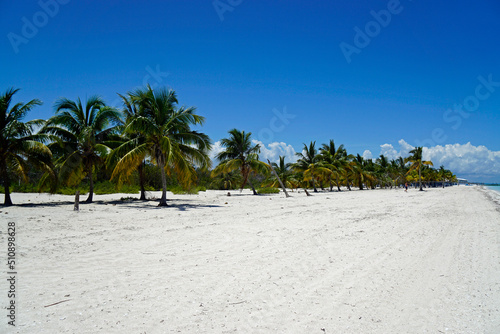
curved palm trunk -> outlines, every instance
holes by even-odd
[[[140,186],[140,200],[146,200],[145,190],[144,183],[144,162],[141,162],[141,163],[138,167],[139,180]]]
[[[339,183],[339,179],[337,174],[336,178],[336,182],[339,193],[341,190]]]
[[[164,164],[160,163],[159,164],[161,170],[162,186],[162,196],[160,200],[160,202],[158,206],[167,206],[167,202],[166,193],[167,189],[166,176],[164,166]]]
[[[361,174],[358,175],[359,179],[359,188],[360,190],[364,190],[363,185],[362,178]]]
[[[248,182],[250,185],[252,189],[253,193],[253,195],[258,195],[258,194],[255,189],[250,179],[251,178],[248,178]]]
[[[90,180],[89,193],[88,197],[85,202],[88,203],[92,203],[93,199],[93,192],[94,188],[93,179],[92,167],[91,166],[88,172],[89,180]]]
[[[2,173],[3,185],[5,190],[4,191],[5,198],[4,199],[4,205],[7,206],[12,206],[13,204],[11,200],[10,193],[10,180],[8,176],[6,164],[4,163],[3,162],[1,167]]]
[[[348,177],[346,180],[347,186],[349,191],[351,191],[350,181]]]
[[[243,190],[247,182],[249,183],[252,189],[253,193],[253,195],[258,195],[249,177],[250,171],[243,167],[241,170],[242,175],[244,176],[244,180],[241,186],[241,190]]]

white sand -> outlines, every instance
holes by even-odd
[[[156,202],[120,203],[122,194],[95,196],[97,203],[89,205],[81,204],[81,212],[73,212],[72,196],[37,194],[12,194],[14,203],[44,203],[31,206],[0,207],[1,301],[6,306],[6,221],[16,221],[18,270],[16,329],[7,328],[6,310],[2,310],[0,329],[15,333],[342,333],[500,333],[500,205],[482,188],[461,186],[427,191],[379,190],[320,193],[307,198],[303,192],[286,199],[283,194],[268,196],[253,196],[249,193],[210,191],[196,195],[175,196],[169,193],[171,208],[156,208]]]

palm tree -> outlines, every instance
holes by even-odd
[[[454,177],[453,173],[449,170],[445,169],[443,165],[441,165],[437,172],[437,176],[438,180],[442,182],[442,188],[446,187],[445,186],[446,181],[450,182],[453,178]]]
[[[292,163],[285,163],[285,156],[279,156],[279,163],[272,162],[271,164],[274,170],[285,187],[293,188],[291,172]],[[278,187],[280,186],[278,178],[274,177],[271,177],[269,187]]]
[[[10,108],[13,95],[19,91],[19,89],[10,88],[4,94],[0,96],[0,179],[4,187],[4,205],[9,206],[13,204],[10,195],[10,189],[11,173],[15,173],[21,176],[25,180],[27,180],[27,171],[30,165],[44,170],[54,177],[54,174],[51,162],[52,156],[50,149],[41,142],[47,138],[41,134],[34,134],[34,128],[42,126],[45,122],[42,120],[33,120],[24,123],[21,121],[32,108],[43,103],[40,100],[34,99],[25,104],[21,102],[16,104]]]
[[[125,127],[136,117],[138,117],[140,112],[138,101],[133,99],[131,95],[125,96],[118,94],[122,100],[125,108],[122,110],[123,120],[120,125],[121,135],[118,139],[120,142],[118,146],[109,154],[107,161],[109,167],[113,166],[116,167],[116,163],[128,153],[145,142],[145,134],[138,132],[124,132]],[[130,167],[122,171],[118,169],[112,174],[112,179],[118,179],[118,183],[119,185],[128,180],[131,174],[135,170],[137,170],[139,179],[140,195],[140,200],[146,200],[144,167],[146,162],[144,159],[136,165],[129,164],[123,167]]]
[[[42,131],[52,135],[51,137],[55,142],[50,146],[61,153],[57,163],[60,179],[67,184],[75,184],[80,182],[86,175],[89,179],[89,194],[86,202],[91,203],[93,199],[94,179],[94,168],[102,163],[111,150],[107,141],[108,137],[117,129],[111,126],[119,122],[119,113],[113,108],[106,106],[105,102],[98,96],[92,96],[86,102],[84,107],[79,97],[75,102],[64,97],[55,102],[56,115],[49,119],[46,126]]]
[[[233,172],[226,173],[222,173],[218,175],[214,178],[212,178],[211,187],[215,187],[216,189],[223,190],[227,190],[234,189],[240,184],[242,179],[240,174],[236,171],[231,171]]]
[[[397,186],[404,184],[406,180],[407,169],[405,161],[402,157],[398,157],[397,159],[393,160],[391,160],[391,171],[393,182],[395,182]]]
[[[329,176],[330,187],[330,191],[332,191],[331,175],[335,175],[336,179],[336,184],[339,192],[340,190],[341,192],[339,178],[346,170],[346,165],[348,164],[347,157],[347,153],[344,145],[340,145],[337,149],[335,145],[334,140],[330,140],[328,144],[322,144],[320,151],[321,156],[322,160],[325,164],[325,167],[329,168],[333,172]]]
[[[259,160],[258,153],[260,153],[260,144],[253,145],[251,139],[251,132],[240,131],[236,129],[229,130],[230,137],[221,139],[221,144],[225,149],[215,156],[220,161],[219,165],[212,171],[212,176],[216,176],[222,173],[228,173],[239,168],[243,181],[240,188],[243,189],[247,182],[249,182],[255,196],[257,193],[249,177],[251,173],[258,173],[267,174],[269,170],[269,166],[265,163]]]
[[[373,179],[372,173],[367,169],[367,163],[363,157],[359,154],[357,154],[352,161],[352,174],[353,178],[357,181],[359,189],[361,190],[365,189],[364,188],[363,184],[366,182],[374,180]]]
[[[134,135],[130,140],[134,143],[124,143],[130,149],[118,162],[113,172],[113,176],[123,173],[129,173],[148,157],[159,167],[161,173],[162,187],[162,196],[158,206],[167,206],[166,190],[167,192],[166,170],[175,172],[181,183],[186,185],[191,183],[196,176],[195,165],[203,169],[210,166],[210,161],[208,153],[211,148],[210,138],[205,134],[192,130],[190,126],[203,125],[204,117],[196,114],[196,107],[177,107],[178,101],[175,91],[163,89],[155,91],[149,86],[128,94],[130,101],[138,106],[138,110],[130,119],[123,132]],[[145,137],[141,139],[136,134],[140,134]]]
[[[405,159],[406,162],[411,162],[410,168],[408,172],[406,173],[409,173],[414,170],[418,170],[419,190],[423,192],[422,183],[422,175],[421,171],[423,166],[425,165],[429,165],[433,166],[433,163],[430,161],[423,161],[422,158],[423,153],[423,148],[421,147],[417,147],[415,148],[409,152],[412,155]]]
[[[310,142],[309,146],[304,144],[303,152],[297,153],[296,154],[299,158],[294,165],[294,169],[299,172],[303,172],[304,181],[311,181],[313,188],[314,192],[318,192],[316,185],[316,181],[321,177],[327,175],[331,175],[332,172],[324,166],[324,164],[321,160],[321,155],[317,151],[315,147],[315,142]]]
[[[375,169],[375,173],[382,187],[388,186],[387,185],[389,182],[392,189],[392,180],[390,176],[391,172],[391,165],[387,157],[386,158],[383,154],[378,157],[376,161],[377,164]]]

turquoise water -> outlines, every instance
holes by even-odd
[[[500,193],[500,186],[487,186],[487,188],[494,190]]]

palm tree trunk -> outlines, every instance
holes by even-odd
[[[255,189],[252,182],[251,182],[250,178],[248,178],[248,182],[250,185],[252,189],[253,193],[253,195],[258,195],[258,194]]]
[[[349,191],[351,191],[350,181],[348,177],[346,180],[347,186]]]
[[[140,200],[146,200],[144,182],[144,162],[141,162],[138,167],[139,180],[140,186]]]
[[[89,193],[88,197],[86,201],[86,203],[92,203],[93,199],[93,192],[94,188],[93,179],[92,166],[91,166],[88,171],[89,181],[90,179]]]
[[[314,178],[313,176],[312,181],[313,189],[316,194],[318,191],[316,187]]]
[[[270,168],[273,174],[274,174],[288,199],[289,195],[286,189],[286,188],[281,180],[281,179],[277,173],[274,169],[269,159],[266,161],[268,161]]]
[[[160,168],[161,172],[162,184],[162,196],[161,198],[158,206],[167,206],[167,200],[166,195],[167,187],[165,171],[163,163],[159,163]]]
[[[2,177],[4,189],[4,205],[7,206],[12,206],[13,204],[11,200],[10,193],[10,180],[8,176],[6,163],[4,161],[0,167],[1,167],[2,173]]]
[[[336,178],[336,182],[339,193],[341,190],[339,183],[339,179],[337,174]]]
[[[363,187],[362,177],[361,174],[358,175],[359,179],[359,189],[361,190],[365,189]]]
[[[243,177],[243,182],[241,186],[241,191],[243,190],[245,186],[248,181],[249,177],[249,170],[247,173],[246,168],[242,167],[240,171]]]

